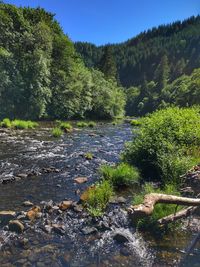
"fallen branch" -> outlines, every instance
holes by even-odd
[[[155,205],[159,203],[172,204],[190,206],[200,206],[200,199],[189,198],[176,196],[172,195],[160,194],[156,193],[153,193],[145,195],[143,203],[138,205],[132,206],[128,209],[129,214],[135,218],[141,218],[152,215],[154,208]]]
[[[190,207],[192,206],[189,207],[178,212],[174,214],[171,214],[158,220],[158,224],[162,225],[166,225],[166,224],[174,222],[180,219],[185,218],[193,214],[198,208],[199,207]]]

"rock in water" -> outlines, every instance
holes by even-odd
[[[8,224],[9,221],[14,219],[16,217],[16,213],[13,211],[0,211],[0,225],[4,225]]]
[[[122,243],[129,242],[130,241],[130,237],[125,233],[124,233],[121,231],[116,231],[114,234],[113,239],[117,241],[118,243]]]
[[[86,177],[78,177],[73,180],[78,184],[86,183],[88,180],[88,178]]]
[[[32,207],[34,204],[32,202],[28,201],[24,201],[23,204],[23,206],[28,207]]]
[[[9,230],[17,233],[22,233],[24,230],[24,225],[18,220],[11,220],[9,223]]]
[[[73,202],[71,201],[62,201],[59,205],[59,209],[63,211],[67,210],[67,209],[71,208]]]

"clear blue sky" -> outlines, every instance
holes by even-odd
[[[108,43],[116,43],[124,41],[134,36],[143,31],[158,25],[172,22],[178,20],[182,20],[193,15],[196,15],[200,13],[200,0],[4,0],[4,2],[14,4],[18,6],[26,6],[35,7],[40,6],[51,12],[56,14],[56,18],[60,23],[65,33],[67,33],[73,41],[86,41],[94,43],[98,45]]]

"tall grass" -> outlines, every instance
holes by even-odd
[[[139,182],[140,176],[138,169],[129,165],[125,163],[121,163],[121,164],[114,166],[105,165],[101,166],[99,171],[102,178],[109,181],[112,185],[116,187],[123,186],[129,186]]]

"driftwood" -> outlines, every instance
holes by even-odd
[[[192,211],[192,207],[196,206],[200,206],[200,199],[189,198],[163,194],[152,193],[150,194],[145,195],[143,203],[138,205],[132,206],[128,209],[129,215],[135,219],[141,218],[152,215],[154,208],[155,205],[159,203],[172,204],[187,206],[193,206],[174,214],[166,217],[159,220],[161,224],[162,223],[173,222],[171,221],[176,220],[184,217],[190,215]]]
[[[187,208],[175,213],[162,218],[157,221],[159,225],[165,225],[169,223],[174,222],[180,219],[185,218],[191,215],[198,210],[198,207],[191,207],[191,206]]]

